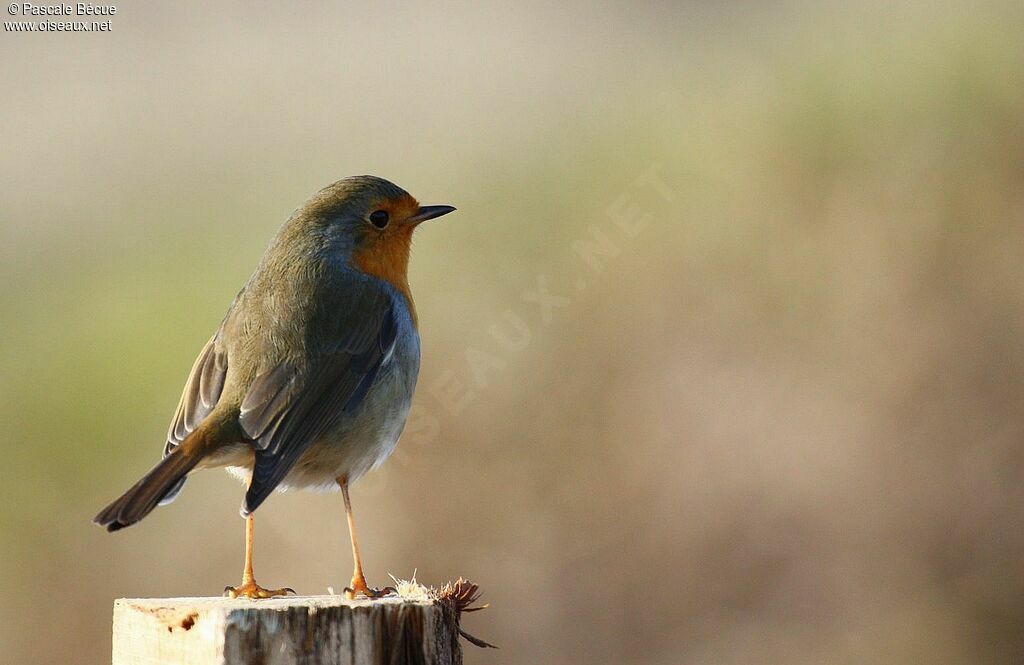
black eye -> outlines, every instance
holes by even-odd
[[[389,222],[389,216],[387,212],[383,210],[378,210],[370,213],[369,219],[372,224],[379,229],[385,228]]]

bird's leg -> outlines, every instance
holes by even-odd
[[[255,582],[252,562],[254,538],[254,516],[250,513],[246,519],[246,540],[245,561],[242,578],[242,583],[237,587],[226,586],[223,594],[231,598],[244,597],[255,599],[269,598],[277,596],[283,596],[289,593],[295,594],[294,590],[288,587],[272,590],[262,588]]]
[[[337,479],[343,495],[351,541],[354,560],[354,569],[350,586],[344,589],[345,598],[353,599],[357,593],[361,593],[370,598],[379,598],[397,591],[392,587],[386,587],[382,589],[370,588],[367,584],[363,572],[352,508],[348,491],[347,479],[343,476]]]

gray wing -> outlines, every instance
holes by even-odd
[[[282,480],[308,446],[323,436],[335,423],[358,407],[373,383],[385,359],[393,349],[398,331],[393,302],[387,294],[377,288],[364,288],[342,308],[329,313],[330,307],[320,310],[330,323],[311,337],[310,348],[317,349],[301,367],[288,363],[282,363],[260,372],[241,404],[239,422],[246,435],[254,441],[256,454],[254,470],[243,508],[245,514],[254,511]]]
[[[163,454],[164,458],[184,440],[213,409],[221,396],[227,371],[227,356],[223,348],[218,343],[219,331],[204,346],[193,366],[185,386],[175,414],[169,427]],[[174,500],[184,484],[185,477],[160,501],[162,505]]]

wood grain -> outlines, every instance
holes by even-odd
[[[193,665],[345,665],[410,664],[439,665],[462,664],[462,655],[458,640],[458,615],[438,601],[410,601],[399,598],[351,601],[339,596],[311,596],[259,600],[216,598],[124,599],[115,600],[113,623],[113,665],[146,665],[186,663]]]

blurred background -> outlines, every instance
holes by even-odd
[[[388,573],[436,585],[461,575],[479,582],[491,609],[465,617],[464,627],[502,650],[466,652],[469,663],[1004,663],[1024,661],[1024,53],[1024,5],[1018,2],[569,3],[304,3],[118,3],[111,33],[0,34],[0,143],[0,447],[0,653],[12,663],[109,663],[111,603],[115,597],[213,595],[239,579],[243,553],[242,486],[221,472],[195,475],[179,499],[131,529],[109,536],[89,521],[156,461],[189,367],[276,229],[310,193],[347,174],[374,173],[398,182],[425,203],[454,203],[460,211],[419,231],[410,274],[420,313],[424,357],[414,413],[396,456],[353,489],[369,582],[384,585]],[[352,568],[340,494],[277,494],[258,512],[255,568],[261,583],[317,594],[345,586]]]

